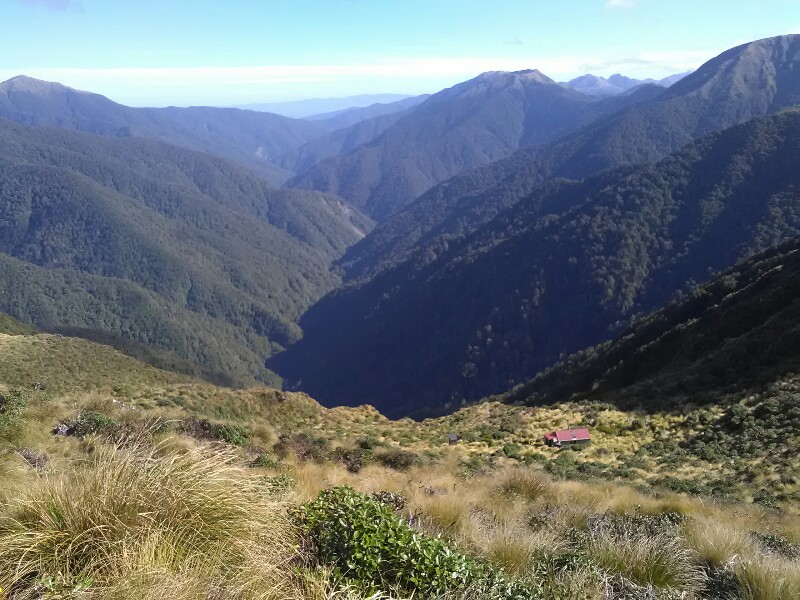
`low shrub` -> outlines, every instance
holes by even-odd
[[[305,461],[312,460],[316,462],[322,462],[327,458],[330,444],[327,439],[314,437],[304,433],[300,433],[293,436],[287,435],[282,435],[274,448],[279,457],[284,457],[293,452],[301,461]]]
[[[18,436],[23,426],[23,415],[27,406],[28,397],[25,392],[18,390],[13,390],[5,395],[0,395],[0,441],[4,441],[8,442]]]
[[[395,515],[392,507],[361,494],[348,487],[339,487],[323,491],[316,500],[302,506],[297,513],[297,522],[312,558],[320,564],[330,567],[335,578],[345,585],[355,585],[369,594],[389,589],[399,589],[426,598],[466,588],[477,597],[488,600],[532,600],[543,597],[540,591],[507,576],[501,570],[480,562],[452,549],[441,539],[429,537],[413,529]]]
[[[371,450],[367,450],[359,447],[360,448],[337,448],[333,453],[333,458],[343,464],[350,473],[357,473],[367,464],[374,459],[374,454]]]
[[[118,421],[96,410],[84,410],[64,423],[67,427],[69,434],[78,437],[85,437],[91,435],[97,435],[117,426]]]
[[[249,435],[246,429],[237,425],[215,423],[205,419],[197,419],[191,418],[183,421],[182,430],[189,435],[201,439],[218,440],[236,446],[243,446],[248,442]]]
[[[385,466],[393,469],[402,471],[407,469],[414,465],[418,460],[418,456],[412,452],[406,451],[399,448],[392,448],[383,451],[375,455],[376,459]]]

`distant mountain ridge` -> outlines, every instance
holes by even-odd
[[[277,102],[254,103],[238,105],[239,109],[273,113],[296,119],[308,119],[316,116],[342,111],[367,107],[378,103],[382,104],[398,102],[411,97],[407,94],[397,94],[386,93],[382,94],[366,94],[335,98],[316,98]]]
[[[235,161],[253,170],[275,183],[280,184],[293,174],[277,165],[284,154],[325,133],[325,128],[312,122],[252,111],[206,107],[174,108],[133,108],[116,103],[101,95],[72,89],[61,84],[42,81],[23,76],[18,76],[0,84],[0,117],[28,125],[47,125],[102,135],[144,137],[177,145]]]
[[[364,107],[355,107],[327,113],[310,116],[306,119],[319,122],[333,131],[354,125],[365,120],[407,110],[424,102],[431,95],[425,94],[387,103],[377,103]]]
[[[596,103],[594,99],[563,87],[536,70],[513,72],[489,72],[435,94],[384,130],[379,136],[345,154],[325,159],[289,182],[288,186],[336,193],[377,220],[384,219],[413,200],[432,186],[466,169],[479,166],[507,156],[517,149],[553,139],[601,116],[617,111],[625,99]]]
[[[654,84],[663,87],[669,87],[690,73],[686,72],[669,76],[660,80],[648,79],[641,80],[632,78],[619,74],[614,74],[607,78],[588,74],[580,76],[562,84],[567,87],[591,96],[606,97],[621,94],[643,85]]]

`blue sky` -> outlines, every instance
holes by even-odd
[[[0,81],[21,73],[105,94],[118,101],[133,105],[200,104],[224,105],[370,93],[431,93],[485,71],[537,68],[559,81],[589,72],[606,76],[618,72],[637,77],[659,77],[696,67],[728,47],[756,39],[800,31],[800,0],[174,0],[0,0],[3,34],[0,40]]]

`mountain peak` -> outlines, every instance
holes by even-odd
[[[537,82],[542,83],[554,84],[556,82],[550,78],[536,69],[528,69],[519,71],[511,72],[511,75],[528,80]]]
[[[27,92],[37,94],[41,94],[50,93],[54,91],[64,91],[68,90],[83,93],[89,93],[73,89],[60,83],[41,80],[24,75],[19,75],[0,83],[0,90],[7,92]]]
[[[546,84],[553,84],[556,82],[536,69],[527,69],[516,71],[486,71],[471,81],[477,82],[484,81],[529,81]]]

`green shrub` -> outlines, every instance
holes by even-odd
[[[505,455],[510,458],[519,459],[520,455],[521,445],[514,443],[508,443],[503,446],[502,450]]]
[[[69,420],[65,424],[68,429],[70,435],[81,437],[98,434],[110,428],[117,426],[118,422],[114,419],[104,414],[94,410],[83,410],[76,416]]]
[[[183,421],[182,429],[186,433],[200,439],[208,439],[219,440],[237,446],[242,446],[246,444],[249,436],[247,430],[241,426],[235,425],[214,423],[206,419],[197,419],[191,418]]]
[[[370,450],[366,450],[362,448],[353,448],[349,449],[341,448],[337,448],[333,453],[333,457],[345,466],[350,473],[358,473],[365,465],[374,459],[374,453]]]
[[[381,462],[383,465],[396,470],[405,470],[409,468],[417,462],[418,458],[416,454],[397,448],[393,448],[384,451],[376,455],[377,460]]]
[[[264,452],[258,455],[251,463],[250,466],[254,468],[273,469],[277,468],[280,464],[279,461],[269,454]]]
[[[345,584],[358,587],[369,593],[390,589],[400,589],[424,598],[468,588],[476,597],[501,600],[532,600],[543,597],[539,591],[507,576],[500,570],[480,562],[452,549],[443,540],[429,537],[413,529],[395,515],[391,506],[361,494],[348,487],[339,487],[323,491],[316,500],[302,506],[297,512],[297,521],[309,549],[318,563],[328,566],[336,579]]]
[[[246,444],[248,439],[248,433],[243,427],[236,425],[221,424],[219,425],[215,425],[213,434],[215,438],[235,446],[242,446]]]
[[[17,435],[21,429],[23,424],[23,415],[27,405],[27,394],[18,390],[12,390],[8,395],[0,395],[0,441],[9,441]]]

